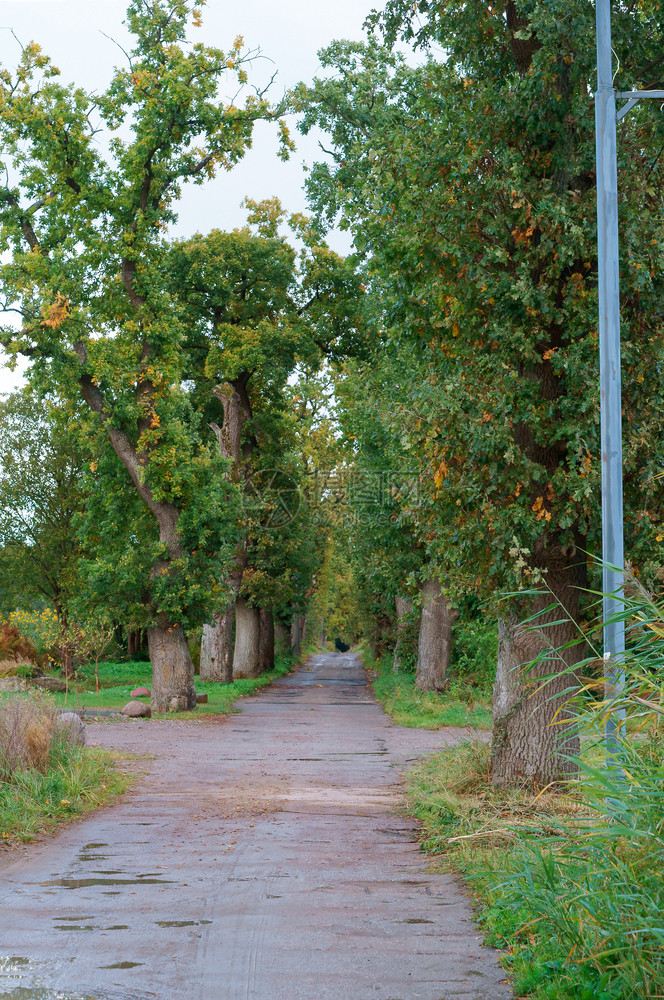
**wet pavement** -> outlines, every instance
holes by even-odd
[[[155,757],[138,765],[148,772],[117,804],[71,826],[54,838],[31,847],[0,873],[0,1000],[142,1000],[488,1000],[512,997],[494,952],[482,946],[469,903],[455,878],[431,872],[415,841],[413,824],[400,813],[399,773],[406,763],[462,737],[458,730],[426,731],[397,727],[372,700],[357,660],[350,655],[320,654],[305,667],[241,703],[242,712],[219,722],[137,721],[88,725],[88,742]]]

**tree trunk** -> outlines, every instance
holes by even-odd
[[[299,615],[296,613],[292,620],[291,629],[291,635],[290,644],[292,653],[297,659],[301,654],[301,635],[300,631],[301,619]]]
[[[151,707],[153,712],[164,712],[168,710],[188,710],[196,707],[196,693],[194,683],[194,669],[186,636],[181,626],[162,621],[159,625],[148,628],[148,641],[152,670]]]
[[[401,663],[403,640],[404,619],[412,610],[412,602],[408,599],[396,595],[395,603],[397,622],[397,637],[394,649],[393,660],[393,672],[398,673],[401,668]]]
[[[307,618],[304,614],[301,618],[300,623],[301,642],[303,645],[306,641],[307,629]]]
[[[585,561],[573,551],[551,548],[536,557],[540,568],[547,568],[546,583],[551,593],[534,601],[525,602],[505,620],[499,621],[499,642],[493,706],[492,779],[495,786],[533,784],[543,786],[559,779],[569,778],[578,771],[576,763],[568,758],[579,753],[579,740],[570,711],[566,706],[578,686],[575,674],[567,669],[585,656],[585,644],[556,652],[560,647],[579,638],[577,619],[580,588],[585,585]],[[551,651],[546,659],[529,669],[523,669],[544,651]],[[520,620],[528,619],[542,611],[535,622],[519,625]],[[557,598],[563,606],[544,611]],[[542,677],[554,674],[552,681],[543,682]]]
[[[275,634],[273,613],[271,608],[261,608],[259,619],[259,668],[260,672],[274,668],[275,650]]]
[[[201,681],[221,683],[230,683],[233,678],[233,627],[235,619],[235,602],[232,602],[223,613],[214,613],[214,625],[204,625],[201,649],[200,675]]]
[[[422,612],[418,648],[418,659],[416,671],[416,688],[420,691],[443,691],[448,683],[447,675],[451,648],[451,628],[456,614],[441,591],[440,583],[436,578],[424,581],[422,588]]]
[[[260,636],[259,617],[259,610],[247,604],[241,597],[236,604],[236,632],[233,665],[233,679],[254,678],[260,675],[259,662],[259,640]]]

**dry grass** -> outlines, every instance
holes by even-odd
[[[54,743],[68,738],[66,733],[54,726],[56,710],[52,702],[46,697],[40,694],[32,694],[28,696],[7,696],[0,701],[0,780],[8,782],[17,771],[29,769],[43,773],[47,771]]]

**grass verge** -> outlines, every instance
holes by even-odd
[[[661,836],[639,817],[639,809],[651,819],[662,812],[657,793],[662,787],[661,773],[656,788],[649,779],[654,761],[661,772],[661,740],[648,738],[633,746],[628,764],[631,783],[622,781],[623,791],[591,763],[596,750],[590,742],[584,751],[581,779],[566,791],[497,789],[490,784],[490,747],[484,740],[467,741],[418,763],[406,776],[407,792],[412,812],[420,819],[422,844],[438,870],[461,873],[476,899],[479,921],[488,943],[504,951],[501,959],[514,984],[515,996],[543,1000],[650,1000],[661,996],[664,983],[664,934],[661,930],[663,886]],[[607,810],[607,791],[614,795]]]
[[[32,768],[26,767],[15,771],[9,780],[0,782],[0,832],[3,843],[26,842],[55,826],[108,803],[128,788],[133,778],[116,768],[113,756],[105,750],[68,745],[59,747],[52,752],[48,768],[44,773]]]
[[[453,678],[448,690],[441,694],[432,692],[422,693],[415,690],[415,676],[413,672],[393,672],[391,656],[386,655],[376,662],[365,652],[364,666],[373,678],[373,689],[377,699],[384,709],[397,723],[408,727],[436,729],[447,726],[486,729],[492,726],[490,693]]]
[[[121,710],[130,699],[130,694],[133,689],[140,686],[151,687],[151,669],[149,663],[123,663],[105,662],[98,665],[99,693],[95,690],[94,665],[85,665],[77,669],[77,679],[73,681],[67,693],[54,695],[56,706],[70,710],[87,709]],[[181,718],[194,719],[211,715],[227,714],[232,711],[233,701],[250,694],[292,671],[293,663],[290,657],[278,658],[274,669],[266,672],[256,679],[236,680],[230,684],[202,683],[196,676],[196,691],[208,695],[208,702],[198,706],[194,712],[158,714],[154,718]]]
[[[553,792],[538,795],[518,790],[495,789],[490,783],[490,747],[486,741],[463,741],[453,748],[425,759],[408,772],[406,779],[408,797],[413,812],[422,824],[421,836],[423,849],[435,856],[437,870],[461,873],[473,893],[478,909],[478,922],[484,931],[486,943],[503,950],[502,962],[513,981],[516,997],[528,996],[538,1000],[618,1000],[618,994],[602,992],[595,970],[568,969],[565,947],[547,933],[539,934],[532,913],[522,900],[517,901],[512,891],[512,878],[523,871],[523,839],[549,835],[570,818],[579,815],[580,806],[569,797]]]

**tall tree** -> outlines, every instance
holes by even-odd
[[[0,71],[0,125],[7,179],[0,190],[0,248],[10,259],[0,268],[0,283],[6,307],[20,313],[21,329],[4,328],[1,341],[10,352],[26,354],[41,385],[86,401],[155,527],[159,539],[152,545],[144,589],[148,637],[153,670],[152,709],[195,707],[193,672],[184,627],[205,615],[235,535],[235,502],[223,473],[225,465],[213,443],[201,436],[184,382],[186,319],[168,284],[166,229],[175,220],[178,196],[184,182],[201,183],[238,162],[249,145],[255,120],[275,117],[263,94],[249,96],[242,107],[219,98],[220,83],[230,71],[244,85],[248,58],[240,38],[227,51],[186,40],[189,32],[201,24],[199,7],[188,0],[131,0],[126,21],[133,38],[126,68],[116,69],[106,92],[96,96],[58,82],[58,72],[35,42],[24,48],[16,71]]]
[[[564,724],[570,681],[564,669],[579,653],[565,648],[525,675],[520,666],[544,650],[563,647],[577,636],[587,570],[585,552],[598,552],[600,459],[598,426],[596,256],[593,91],[595,77],[594,10],[588,3],[501,2],[494,4],[394,0],[370,20],[387,48],[374,38],[366,45],[337,43],[322,56],[332,75],[301,94],[306,128],[316,122],[331,133],[333,162],[313,171],[309,191],[325,217],[341,212],[369,261],[368,270],[393,344],[411,341],[419,359],[416,375],[392,409],[394,430],[427,460],[416,514],[433,562],[447,560],[456,587],[483,593],[521,590],[503,614],[494,705],[493,780],[547,782],[570,771],[574,737]],[[659,254],[664,234],[656,197],[664,128],[645,107],[622,124],[620,141],[624,363],[626,528],[628,551],[635,566],[644,573],[661,559],[662,507],[653,476],[661,461],[664,303]],[[620,61],[615,85],[621,90],[660,85],[662,14],[658,3],[616,7],[613,42]],[[431,56],[421,67],[407,67],[389,46],[399,38],[446,51],[444,63]],[[543,686],[542,673],[557,675]]]
[[[289,471],[288,440],[293,435],[286,412],[288,382],[299,364],[316,370],[326,357],[358,350],[357,305],[359,291],[354,266],[331,251],[305,217],[287,215],[276,198],[257,203],[247,200],[249,226],[229,233],[217,231],[176,244],[171,255],[172,290],[186,301],[188,334],[185,345],[189,360],[188,377],[194,382],[193,398],[217,435],[221,455],[229,462],[229,479],[244,491],[250,523],[252,506],[260,508],[269,498],[259,496],[265,487],[272,498],[285,500],[289,478],[297,485],[299,469]],[[260,567],[251,565],[252,551],[266,532],[274,556],[276,519],[266,526],[259,515],[253,531],[246,526],[224,578],[228,594],[225,605],[215,609],[213,629],[205,634],[215,665],[215,680],[230,680],[232,620],[235,601],[243,601],[236,626],[234,673],[245,676],[258,669],[257,638],[258,605],[247,605],[241,590],[246,572],[255,573]],[[289,236],[279,230],[288,221]],[[300,245],[299,251],[292,245],[294,235]],[[246,642],[241,634],[246,627],[249,633]]]

